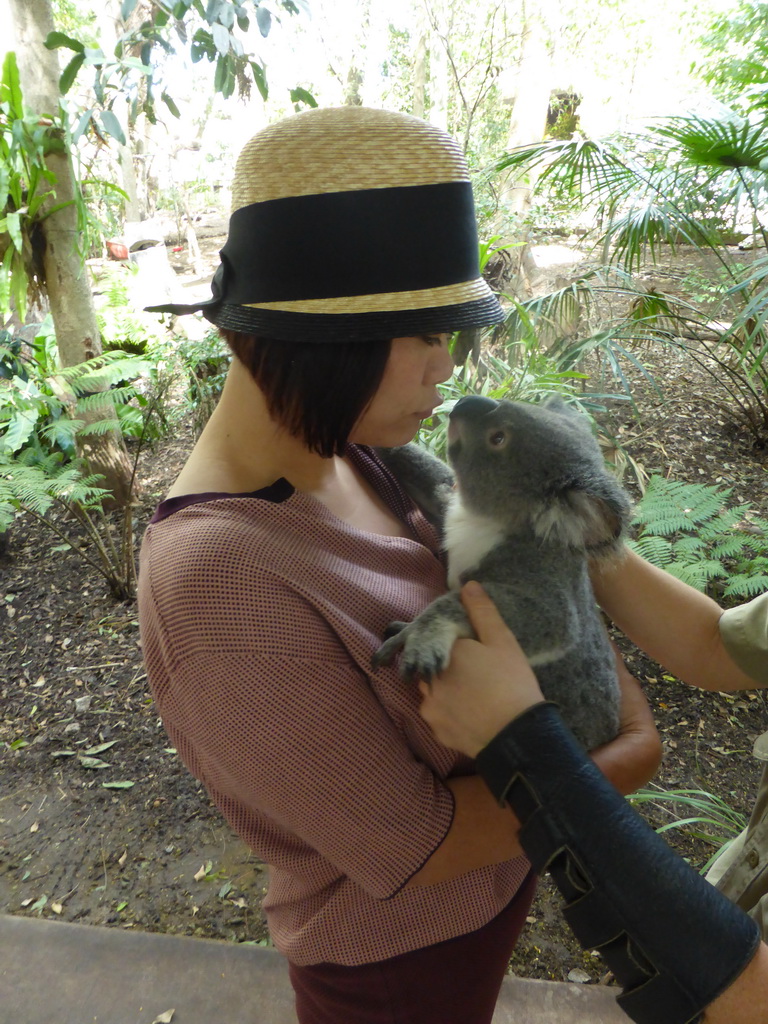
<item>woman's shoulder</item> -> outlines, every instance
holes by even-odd
[[[170,568],[180,583],[197,574],[203,566],[210,579],[219,575],[237,575],[241,572],[252,572],[260,565],[269,566],[272,546],[285,544],[284,537],[304,533],[300,516],[295,509],[295,490],[284,479],[258,491],[239,493],[214,492],[180,495],[166,499],[159,504],[148,524],[142,544],[141,563],[143,568],[166,571]]]
[[[157,507],[150,521],[151,524],[162,522],[181,512],[191,509],[202,515],[192,517],[196,521],[214,522],[221,519],[238,519],[248,514],[248,506],[241,503],[239,499],[251,499],[277,505],[284,503],[296,493],[293,487],[286,479],[282,478],[260,489],[236,492],[229,490],[209,490],[178,493],[170,493]],[[174,521],[179,523],[182,516]]]

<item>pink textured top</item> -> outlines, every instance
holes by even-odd
[[[510,901],[529,869],[522,858],[431,886],[405,886],[443,840],[452,820],[453,796],[440,780],[474,771],[471,761],[437,743],[418,714],[418,691],[390,667],[371,673],[370,660],[390,620],[409,620],[446,587],[436,534],[370,450],[352,446],[348,455],[412,532],[412,540],[364,533],[336,518],[324,505],[280,480],[265,490],[243,495],[203,494],[162,502],[143,540],[139,586],[139,612],[144,656],[150,685],[166,730],[186,766],[204,785],[232,828],[271,868],[264,906],[275,946],[298,965],[322,962],[358,964],[382,959],[478,929]]]

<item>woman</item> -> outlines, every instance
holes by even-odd
[[[536,870],[548,869],[566,900],[564,916],[585,948],[598,949],[624,989],[618,1003],[637,1024],[765,1024],[768,1020],[768,946],[760,942],[758,925],[699,876],[648,827],[592,765],[552,705],[544,701],[537,682],[517,642],[478,583],[466,585],[461,595],[478,638],[456,643],[448,670],[430,686],[422,683],[422,714],[441,741],[475,758],[477,767],[500,803],[506,802],[515,814],[514,827]],[[674,619],[685,619],[723,670],[722,680],[738,686],[765,678],[768,635],[764,621],[749,630],[743,614],[721,616],[715,603],[630,556],[630,577],[634,576],[639,595],[660,601],[675,597],[668,610]],[[723,623],[722,640],[716,639],[718,618]],[[615,607],[621,609],[620,586]]]
[[[436,385],[452,373],[447,344],[450,331],[499,322],[504,314],[479,274],[471,187],[461,150],[445,133],[413,117],[360,108],[309,111],[269,127],[249,142],[236,164],[230,229],[210,301],[198,307],[221,330],[235,354],[220,402],[178,479],[150,525],[142,548],[139,599],[143,649],[150,683],[170,740],[237,833],[271,866],[265,909],[274,943],[288,958],[301,1023],[482,1024],[490,1020],[506,964],[532,898],[533,879],[506,812],[497,806],[469,760],[437,742],[418,715],[419,695],[390,668],[371,673],[370,659],[390,621],[412,618],[447,586],[436,534],[368,447],[408,443],[439,401]],[[594,755],[598,765],[624,793],[647,781],[657,766],[661,747],[639,685],[622,669],[622,732]]]

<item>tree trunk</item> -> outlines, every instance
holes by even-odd
[[[45,245],[43,260],[48,295],[60,358],[64,366],[72,366],[101,354],[101,340],[83,254],[78,250],[82,237],[78,225],[77,206],[73,203],[47,217],[41,222]],[[54,27],[49,0],[9,0],[18,44],[17,56],[22,88],[27,109],[42,116],[56,116],[59,104],[57,51],[49,51],[41,44]],[[120,432],[111,431],[100,435],[90,435],[81,445],[81,453],[92,471],[101,475],[116,504],[123,505],[130,500],[132,469]],[[69,153],[52,153],[47,159],[48,168],[55,176],[55,197],[49,205],[75,200],[79,193]],[[106,390],[103,406],[89,415],[80,417],[89,422],[116,418],[113,404]]]
[[[449,109],[450,76],[447,52],[444,40],[434,30],[429,44],[430,60],[430,86],[431,106],[428,119],[433,123],[447,132],[449,127]]]
[[[136,122],[131,116],[131,107],[126,95],[119,95],[113,103],[112,109],[125,129],[127,145],[117,145],[122,182],[122,186],[127,196],[124,209],[126,223],[145,221],[150,216],[146,161],[144,157],[146,142]],[[150,8],[145,2],[139,2],[127,21],[123,21],[120,0],[102,0],[102,6],[98,8],[96,15],[101,48],[106,53],[114,51],[118,39],[127,29],[138,28],[141,23],[149,18]],[[137,46],[128,51],[130,56],[139,59],[141,47]],[[139,84],[139,89],[146,93],[146,82],[143,78]],[[139,113],[139,122],[144,121],[144,115]]]
[[[413,73],[413,95],[412,112],[416,117],[424,118],[426,109],[427,61],[428,50],[426,32],[422,32],[419,36],[415,55]]]
[[[507,141],[507,150],[541,140],[545,134],[552,83],[551,79],[552,71],[546,30],[539,15],[526,10],[521,40],[520,54],[511,101],[511,110]],[[525,181],[510,174],[500,186],[500,202],[507,219],[511,218],[515,226],[503,230],[507,244],[511,243],[513,257],[509,274],[510,283],[517,299],[524,300],[532,296],[538,272],[530,247],[530,225],[528,218],[532,201],[532,175]]]

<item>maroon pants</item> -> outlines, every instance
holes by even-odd
[[[510,954],[525,922],[535,889],[535,877],[530,874],[506,909],[485,926],[475,932],[378,962],[357,966],[322,964],[306,966],[289,965],[290,978],[295,992],[299,1024],[490,1024]]]

